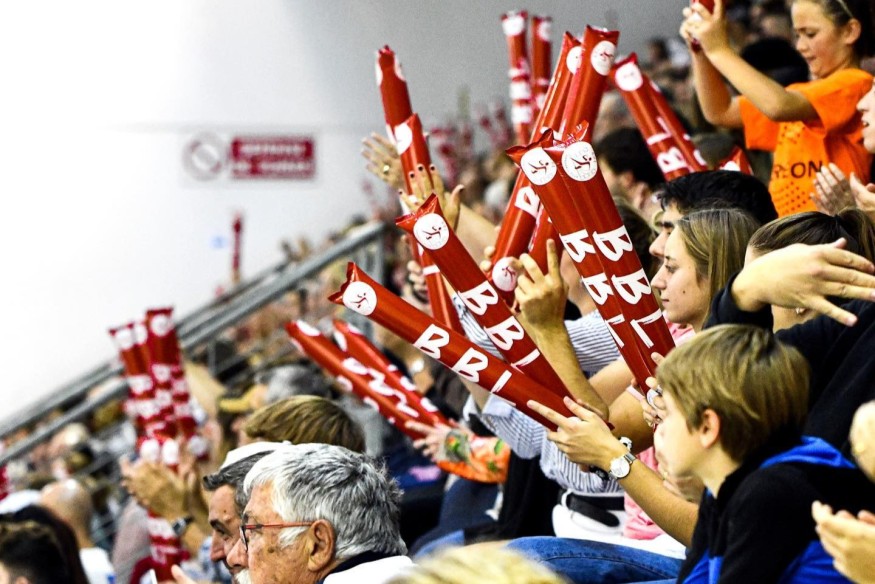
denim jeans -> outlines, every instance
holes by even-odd
[[[553,537],[530,537],[512,540],[507,547],[512,550],[520,552],[540,562],[576,584],[600,584],[662,581],[677,576],[682,560],[634,548],[624,546],[584,540]]]

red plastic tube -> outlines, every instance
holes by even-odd
[[[532,125],[534,121],[532,105],[531,80],[531,70],[526,37],[528,13],[524,11],[510,11],[501,16],[502,27],[507,43],[509,61],[510,97],[512,105],[511,112],[511,118],[517,143],[525,143],[530,137]]]
[[[415,440],[422,435],[406,427],[406,421],[416,421],[429,424],[431,420],[412,406],[406,393],[391,387],[380,378],[373,377],[366,366],[343,351],[335,345],[319,331],[303,321],[286,323],[286,329],[290,337],[297,347],[336,380],[339,385],[347,391],[355,394],[400,430]]]
[[[650,80],[645,73],[644,77],[648,84],[651,92],[651,96],[659,117],[668,129],[690,168],[695,172],[708,170],[707,164],[681,123],[676,114],[657,85]]]
[[[577,133],[572,133],[568,140],[545,149],[548,156],[563,172],[559,173],[583,221],[582,226],[591,234],[594,250],[601,262],[606,279],[602,288],[587,286],[590,293],[598,302],[597,295],[610,292],[618,299],[625,321],[629,323],[634,334],[629,340],[636,345],[651,375],[655,372],[656,366],[650,355],[655,351],[665,356],[675,345],[646,275],[599,168],[592,146]],[[643,388],[643,379],[636,377]]]
[[[496,291],[479,268],[462,243],[449,227],[443,215],[436,196],[432,195],[416,212],[397,219],[396,224],[415,237],[420,244],[427,249],[471,313],[507,361],[541,384],[550,387],[560,388],[563,393],[569,394],[562,381],[505,303],[501,301]]]
[[[552,17],[533,15],[531,31],[531,55],[532,71],[531,82],[533,118],[538,120],[540,111],[543,107],[550,82],[552,49],[551,33],[552,29]]]
[[[584,121],[588,123],[591,131],[595,124],[601,101],[616,54],[619,32],[587,26],[582,41],[578,68],[574,75],[569,89],[560,127],[558,128],[560,137],[579,125]]]
[[[570,413],[562,399],[565,395],[559,387],[545,387],[515,368],[481,350],[462,335],[447,328],[402,300],[377,283],[354,264],[350,263],[347,272],[347,280],[338,292],[329,299],[369,318],[413,345],[427,355],[439,361],[464,378],[507,400],[524,413],[550,429],[556,426],[526,407],[528,400],[534,399],[567,417]]]
[[[647,142],[650,151],[667,181],[690,173],[695,170],[684,155],[681,144],[676,141],[667,122],[660,116],[653,98],[653,92],[649,81],[640,69],[637,62],[637,57],[634,53],[625,59],[615,64],[612,74],[614,84],[626,102],[639,129]]]
[[[370,340],[354,326],[339,319],[334,319],[333,323],[335,330],[334,337],[340,349],[370,369],[370,375],[376,379],[382,379],[386,383],[406,396],[408,403],[433,425],[438,424],[450,425],[450,423],[428,399],[420,395],[414,383],[402,374]]]

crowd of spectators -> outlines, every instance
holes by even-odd
[[[345,280],[345,263],[339,261],[213,341],[208,350],[190,352],[185,367],[201,435],[211,447],[205,457],[183,450],[175,468],[130,456],[136,439],[119,401],[112,401],[81,423],[70,424],[3,470],[7,493],[0,504],[0,584],[141,584],[155,577],[148,522],[161,517],[172,526],[184,549],[172,574],[174,582],[318,583],[725,582],[875,582],[875,185],[870,184],[875,150],[875,9],[869,0],[716,0],[713,10],[697,2],[678,15],[678,37],[649,40],[642,64],[679,116],[710,169],[665,181],[619,92],[605,93],[592,142],[601,170],[641,265],[652,283],[677,348],[654,358],[659,365],[646,388],[637,383],[568,255],[549,241],[545,271],[526,253],[511,263],[518,276],[514,307],[518,318],[571,393],[565,399],[570,417],[533,400],[526,405],[553,425],[548,429],[494,394],[447,369],[385,328],[374,325],[374,344],[452,424],[417,424],[415,441],[337,383],[289,341],[283,324],[301,319],[329,334],[341,309],[326,300]],[[374,133],[363,140],[364,165],[382,185],[369,187],[373,220],[392,224],[404,205],[416,209],[433,190],[421,188],[428,177],[451,226],[476,260],[488,259],[518,171],[493,131],[483,155],[461,143],[412,178],[419,187],[407,194],[400,158],[391,142]],[[430,311],[423,273],[397,229],[385,235],[385,287],[422,311]],[[452,301],[467,339],[500,358],[492,340],[457,296]],[[323,244],[282,245],[291,263],[317,253],[364,223],[359,217]],[[717,168],[736,146],[746,149],[753,175]],[[462,119],[451,136],[470,142],[472,123]],[[36,427],[6,438],[10,445]]]

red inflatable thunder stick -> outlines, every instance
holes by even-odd
[[[578,132],[572,132],[566,141],[545,149],[546,153],[562,171],[559,175],[583,219],[583,226],[590,232],[596,254],[601,261],[608,287],[599,288],[594,280],[588,290],[592,295],[610,293],[615,294],[624,317],[635,333],[633,338],[651,375],[655,374],[656,366],[651,357],[653,351],[665,355],[674,347],[674,342],[660,308],[652,291],[651,286],[601,172],[591,144],[583,140],[587,130],[580,128]],[[592,249],[579,248],[578,252],[592,253]]]
[[[427,424],[432,422],[409,403],[408,396],[386,384],[381,376],[374,378],[367,367],[341,350],[317,330],[305,322],[299,321],[286,323],[286,329],[292,341],[300,351],[309,357],[335,379],[341,387],[347,391],[355,394],[400,430],[412,438],[417,439],[423,435],[406,427],[406,421],[416,421]]]
[[[528,51],[526,44],[526,34],[528,14],[526,11],[510,11],[501,16],[502,27],[507,43],[509,62],[509,67],[511,110],[511,119],[515,133],[515,139],[517,143],[525,143],[529,138],[534,120],[533,115],[531,85],[531,70]]]
[[[615,61],[619,32],[587,26],[583,37],[578,67],[572,79],[562,117],[561,126],[557,128],[560,138],[583,122],[588,122],[591,132],[595,125],[602,97],[607,86],[608,76]],[[532,136],[533,141],[537,136]]]
[[[542,205],[532,237],[529,245],[528,254],[536,263],[542,273],[546,274],[549,268],[547,258],[547,241],[552,239],[556,245],[556,249],[561,252],[563,246],[559,235],[556,231],[544,206]]]
[[[531,33],[531,55],[532,71],[531,82],[533,119],[538,119],[540,111],[543,107],[550,82],[552,44],[551,40],[552,20],[549,16],[543,16],[533,15]]]
[[[738,171],[749,175],[753,175],[753,171],[745,152],[741,147],[735,146],[728,157],[721,162],[718,167],[722,170]]]
[[[706,162],[686,131],[677,116],[660,89],[654,82],[644,75],[644,79],[648,82],[651,93],[651,97],[661,121],[668,129],[688,164],[695,172],[709,170]]]
[[[149,350],[152,360],[152,371],[163,378],[169,375],[170,383],[170,396],[172,407],[172,414],[176,427],[187,442],[188,449],[200,459],[204,459],[208,455],[209,445],[197,432],[197,422],[195,418],[190,393],[185,376],[178,339],[172,315],[173,308],[147,309],[146,318]],[[156,376],[156,381],[163,383]]]
[[[615,64],[612,73],[614,84],[626,102],[640,131],[646,140],[650,151],[667,181],[697,170],[705,170],[704,166],[700,167],[696,158],[691,150],[692,146],[684,141],[682,136],[674,137],[669,122],[660,113],[654,100],[655,94],[649,80],[640,69],[637,62],[635,53]]]
[[[416,171],[418,164],[427,169],[432,165],[419,118],[413,114],[407,85],[399,62],[395,54],[387,45],[378,51],[376,65],[376,77],[382,100],[388,136],[396,146],[404,169],[404,177],[408,193],[413,191],[408,173]],[[462,329],[451,303],[442,278],[428,257],[419,253],[418,245],[412,244],[411,250],[414,261],[421,265],[426,279],[430,306],[436,318],[457,330]]]
[[[500,298],[459,239],[446,223],[436,196],[432,195],[416,212],[397,219],[396,224],[416,238],[430,253],[471,313],[484,330],[506,361],[542,385],[558,388],[566,394],[570,395],[560,378],[504,302]]]
[[[452,425],[428,399],[420,395],[412,381],[401,374],[397,367],[391,363],[381,351],[360,331],[355,326],[338,319],[334,319],[333,324],[335,329],[334,338],[341,350],[367,367],[372,378],[382,381],[405,395],[409,404],[421,414],[426,422],[433,425],[437,424]]]
[[[488,272],[490,280],[504,300],[511,304],[516,284],[516,275],[510,267],[510,261],[527,251],[540,211],[540,202],[528,182],[524,173],[519,173],[509,200],[497,237],[491,265]],[[580,43],[567,33],[563,36],[563,44],[537,125],[539,131],[546,127],[557,130],[560,126],[569,88],[573,77],[580,63],[581,54]]]
[[[615,342],[638,382],[642,384],[656,370],[650,354],[655,351],[664,354],[673,347],[673,342],[644,272],[638,259],[606,184],[598,169],[598,164],[591,146],[581,138],[587,130],[584,124],[563,142],[552,144],[549,134],[545,133],[540,140],[524,148],[512,149],[508,152],[527,174],[540,195],[567,251],[582,277],[583,282],[613,334]]]
[[[115,343],[123,366],[125,379],[129,388],[128,398],[125,404],[125,408],[129,416],[133,418],[138,435],[152,435],[159,428],[164,429],[160,409],[156,403],[154,384],[149,368],[149,364],[143,353],[135,346],[135,323],[128,323],[117,327],[110,328],[109,333]]]
[[[528,400],[533,399],[567,416],[571,414],[563,401],[564,393],[562,388],[543,386],[520,371],[487,353],[472,343],[462,335],[447,328],[402,300],[377,283],[355,265],[350,262],[347,272],[347,280],[338,292],[331,296],[330,300],[365,316],[401,337],[427,355],[437,360],[466,379],[477,384],[511,403],[519,410],[548,428],[556,428],[553,424],[526,407]]]

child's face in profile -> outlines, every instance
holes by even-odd
[[[675,400],[668,391],[663,394],[664,406],[662,413],[662,421],[657,427],[654,437],[654,444],[661,466],[661,471],[672,477],[680,477],[697,476],[696,471],[703,449],[697,432],[688,428],[684,415],[679,409]]]

